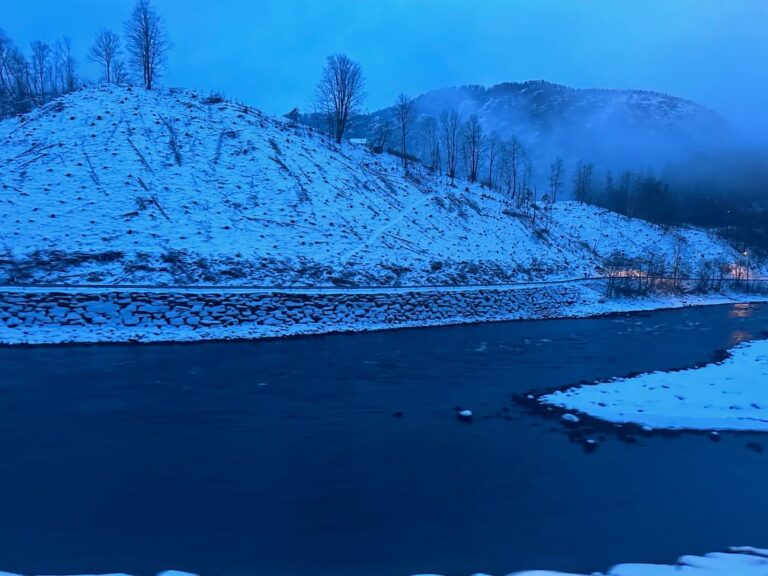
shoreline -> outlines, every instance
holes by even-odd
[[[413,287],[345,290],[337,289],[159,288],[150,289],[78,287],[57,288],[41,287],[18,287],[0,288],[0,346],[120,343],[187,343],[217,341],[243,341],[288,337],[462,325],[493,322],[589,318],[699,306],[768,302],[768,296],[742,293],[661,295],[626,298],[606,298],[602,281],[579,281],[499,286],[452,286],[441,288]]]

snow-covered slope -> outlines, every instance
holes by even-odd
[[[179,90],[153,92],[112,86],[88,89],[57,100],[27,116],[0,122],[0,283],[44,282],[95,283],[301,285],[395,285],[487,283],[577,277],[598,273],[604,257],[618,250],[640,257],[656,254],[670,256],[678,245],[689,264],[712,258],[734,263],[739,256],[725,244],[695,230],[665,231],[651,224],[569,202],[558,203],[550,210],[517,211],[500,194],[457,181],[456,187],[417,168],[406,178],[397,160],[346,144],[340,150],[309,128],[292,126],[244,106]]]

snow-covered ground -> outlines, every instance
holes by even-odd
[[[768,550],[749,547],[734,547],[725,553],[712,553],[701,556],[688,555],[681,557],[675,565],[640,564],[627,564],[617,565],[604,574],[596,573],[591,576],[764,576],[768,575]],[[530,571],[517,573],[509,576],[579,576],[560,572],[541,571]]]
[[[687,555],[679,558],[675,565],[646,564],[623,564],[615,566],[605,573],[594,573],[589,576],[768,576],[768,550],[748,546],[730,547],[728,552],[706,554],[702,556]],[[568,573],[538,570],[512,573],[507,576],[588,576]],[[162,572],[157,576],[197,576],[191,573],[170,570]],[[0,576],[22,576],[17,574],[0,571]],[[129,576],[122,573],[100,575],[103,576]],[[478,573],[473,576],[489,576]],[[438,576],[421,574],[416,576]]]
[[[500,193],[458,180],[455,185],[416,166],[406,178],[398,159],[348,144],[339,149],[313,130],[271,118],[243,105],[212,100],[185,90],[151,91],[104,85],[68,95],[23,117],[0,121],[0,284],[30,283],[165,284],[210,284],[277,286],[326,286],[355,284],[365,286],[456,285],[578,278],[600,275],[605,258],[622,251],[627,257],[671,259],[677,251],[693,273],[705,262],[736,264],[742,257],[727,244],[696,229],[669,229],[572,202],[559,202],[545,210],[519,210]]]
[[[539,397],[540,402],[566,410],[584,413],[609,422],[634,424],[661,429],[768,431],[768,341],[762,340],[738,345],[730,351],[730,356],[721,362],[681,371],[648,373],[598,384],[579,386]]]
[[[174,570],[167,570],[157,574],[157,576],[198,576],[192,573]],[[126,574],[118,572],[118,573],[102,574],[98,576],[130,576]],[[0,576],[23,576],[14,573],[4,572],[0,571]]]

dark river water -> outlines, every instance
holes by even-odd
[[[768,330],[768,307],[720,306],[599,319],[504,323],[241,343],[0,348],[0,569],[29,573],[125,571],[142,576],[170,567],[216,576],[404,576],[425,571],[453,575],[541,568],[593,571],[620,561],[673,561],[679,554],[711,552],[734,544],[768,545],[768,455],[745,447],[748,442],[768,443],[761,435],[724,434],[718,443],[703,435],[641,437],[631,445],[607,429],[597,451],[589,454],[570,439],[560,420],[533,413],[511,399],[512,395],[641,371],[679,367],[707,360],[718,350]],[[477,417],[470,425],[456,420],[455,406],[471,408]]]

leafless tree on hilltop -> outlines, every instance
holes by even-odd
[[[328,57],[321,79],[317,86],[315,98],[317,106],[329,118],[330,130],[337,144],[341,144],[349,118],[362,104],[365,98],[364,87],[364,79],[361,66],[343,54],[336,54]]]
[[[164,66],[170,46],[166,31],[161,19],[151,4],[150,0],[137,0],[132,12],[125,24],[126,47],[131,65],[137,75],[141,76],[143,85],[146,89],[151,90]]]

